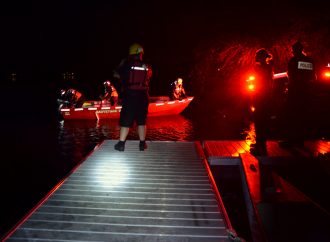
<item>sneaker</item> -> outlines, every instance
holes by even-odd
[[[145,141],[140,141],[139,146],[139,150],[141,151],[145,151],[143,150],[147,149],[147,145]]]
[[[116,145],[115,143],[114,149],[122,152],[123,151],[125,150],[125,142],[123,141],[119,141]]]

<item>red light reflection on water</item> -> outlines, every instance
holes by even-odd
[[[62,151],[60,156],[65,157],[61,160],[67,160],[75,164],[81,161],[83,157],[87,155],[99,143],[106,139],[116,140],[119,139],[119,131],[120,129],[118,119],[102,120],[98,121],[94,120],[72,120],[60,122],[58,138],[59,145]],[[147,125],[147,133],[146,140],[181,141],[185,140],[190,141],[194,140],[193,135],[193,126],[190,120],[180,115],[172,115],[174,116],[154,117],[148,118]],[[138,137],[136,127],[132,127],[126,140],[138,140]]]
[[[179,141],[188,140],[194,140],[193,135],[193,126],[191,121],[183,116],[179,115],[169,115],[171,116],[153,117],[149,117],[147,121],[147,140],[175,140]],[[93,120],[70,121],[64,121],[62,125],[62,133],[66,134],[71,137],[77,137],[77,139],[88,140],[93,139],[94,141],[106,139],[119,139],[119,123],[118,119],[109,119],[107,120],[101,120],[97,121]],[[137,131],[134,125],[130,130],[127,140],[134,140],[138,139]]]
[[[245,140],[248,145],[254,144],[256,141],[255,126],[254,122],[251,122],[248,129],[244,132],[246,136]]]
[[[323,140],[320,140],[316,141],[307,141],[306,144],[313,150],[315,154],[313,155],[325,155],[330,153],[330,141]]]
[[[172,115],[174,116],[154,117],[150,117],[147,122],[147,128],[148,136],[153,139],[158,140],[176,140],[180,141],[187,140],[192,140],[193,130],[193,126],[190,120],[180,115]]]

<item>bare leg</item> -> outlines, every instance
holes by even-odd
[[[138,128],[138,133],[140,141],[145,141],[146,133],[146,126],[144,125],[139,125]]]
[[[129,128],[127,127],[121,127],[120,130],[120,139],[118,140],[123,141],[125,141],[127,136],[129,132]]]
[[[138,128],[138,133],[140,141],[139,146],[140,151],[145,151],[143,150],[147,149],[147,145],[145,141],[146,133],[146,126],[144,125],[139,125]]]
[[[115,150],[122,151],[126,150],[125,149],[125,146],[126,138],[129,132],[129,128],[127,127],[120,127],[120,138],[118,143],[114,146]]]

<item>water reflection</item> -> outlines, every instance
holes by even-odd
[[[255,144],[256,142],[255,126],[254,122],[250,122],[249,128],[248,128],[242,133],[246,135],[245,138],[245,140],[248,145]]]
[[[175,140],[179,141],[186,140],[193,140],[194,138],[193,125],[191,121],[183,116],[179,115],[174,116],[160,117],[152,117],[148,119],[148,127],[147,125],[148,133],[148,139],[155,140]]]
[[[119,139],[119,125],[117,119],[110,119],[108,120],[76,120],[62,121],[60,124],[60,128],[59,137],[60,143],[81,143],[85,141],[93,142],[97,143],[105,139]],[[191,121],[185,117],[180,115],[171,115],[173,116],[153,117],[149,117],[147,123],[147,140],[175,140],[179,141],[186,140],[193,140],[193,126]],[[133,140],[138,139],[136,127],[133,127],[130,132],[127,138]]]
[[[83,159],[97,144],[106,139],[119,139],[119,125],[117,119],[111,119],[107,120],[71,120],[61,121],[59,124],[58,141],[60,148],[60,155],[63,159],[74,163],[75,164]],[[188,140],[194,140],[193,123],[187,118],[180,115],[172,115],[174,116],[154,117],[149,117],[147,124],[147,140],[173,140],[177,141]],[[129,140],[137,140],[138,138],[136,127],[133,127],[130,132],[127,138]]]

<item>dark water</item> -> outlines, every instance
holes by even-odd
[[[117,120],[94,121],[58,121],[51,113],[22,111],[19,116],[14,110],[10,110],[11,118],[2,120],[1,159],[1,182],[0,235],[4,235],[12,227],[50,191],[54,188],[54,186],[69,174],[71,170],[91,152],[95,146],[105,139],[118,139],[119,131]],[[186,141],[218,140],[253,139],[253,124],[246,113],[235,110],[230,111],[216,110],[210,112],[206,109],[195,110],[193,104],[181,115],[150,118],[148,121],[147,140],[169,140]],[[245,210],[241,190],[239,177],[231,176],[229,177],[217,177],[217,181],[221,181],[224,185],[222,186],[225,205],[228,204],[228,212],[234,226],[242,237],[249,238],[247,219],[237,219]],[[278,139],[281,134],[280,130],[274,121],[271,134],[271,139]],[[134,128],[129,133],[128,139],[139,139]],[[317,136],[323,136],[322,130],[318,131]],[[231,174],[238,174],[237,171],[230,171]]]
[[[95,146],[105,139],[119,139],[119,128],[117,120],[94,121],[60,121],[52,117],[49,112],[44,113],[34,110],[22,110],[18,115],[13,108],[8,112],[12,117],[8,119],[2,119],[1,160],[1,191],[2,205],[0,209],[0,234],[2,235],[16,223],[46,195],[59,182],[86,156],[92,151]],[[222,120],[210,118],[205,114],[199,113],[195,119],[186,114],[164,117],[148,118],[147,140],[176,140],[181,141],[185,140],[224,139],[239,139],[244,138],[244,129],[249,125],[242,120],[237,120],[234,126],[232,120],[222,117]],[[129,134],[128,139],[139,139],[134,127]]]

